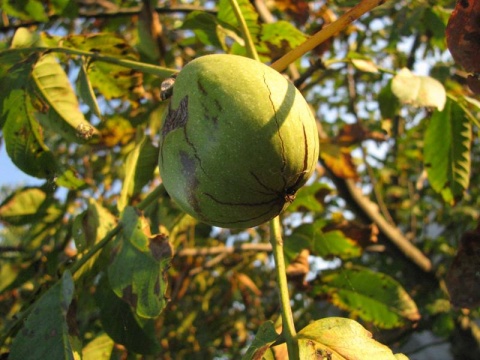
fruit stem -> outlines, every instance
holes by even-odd
[[[358,4],[352,8],[335,21],[322,28],[319,32],[310,37],[304,42],[287,53],[275,62],[271,64],[272,68],[280,72],[287,68],[287,66],[305,54],[331,37],[337,34],[344,29],[351,23],[367,12],[378,6],[382,5],[387,0],[363,0]]]
[[[270,240],[275,261],[276,276],[277,278],[280,298],[282,317],[283,335],[286,341],[288,352],[289,360],[299,360],[298,344],[296,338],[296,332],[294,324],[292,311],[290,305],[288,285],[286,273],[286,269],[283,248],[283,243],[281,225],[279,215],[270,221]]]
[[[244,17],[238,4],[237,0],[229,0],[234,13],[240,26],[240,29],[242,33],[243,40],[245,41],[245,45],[248,57],[249,57],[255,60],[260,61],[259,57],[252,39],[251,35]]]

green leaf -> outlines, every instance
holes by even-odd
[[[305,224],[296,228],[290,235],[285,237],[284,244],[284,249],[286,264],[287,265],[296,258],[299,253],[304,249],[311,249],[312,243],[312,233],[311,224]]]
[[[18,65],[22,63],[23,60],[21,55],[17,53],[13,52],[0,52],[0,79],[2,79],[2,85],[7,82],[11,82],[12,74],[12,69],[15,69],[14,65]],[[2,92],[0,95],[0,104],[3,104],[3,100],[8,94],[8,92]],[[25,75],[25,69],[27,72],[29,68],[26,65],[24,68],[24,78],[23,82],[27,82],[28,79]],[[1,117],[0,119],[0,129],[2,126]],[[10,87],[10,89],[18,87],[16,86]]]
[[[37,120],[34,116],[34,109],[29,94],[23,90],[17,89],[13,89],[4,101],[2,114],[5,118],[5,123],[3,129],[4,138],[7,152],[15,165],[25,173],[34,177],[51,179],[55,176],[56,170],[56,162],[53,155],[44,143],[42,130]]]
[[[292,212],[296,211],[300,211],[306,209],[310,211],[319,212],[323,211],[323,204],[322,204],[324,196],[329,194],[331,191],[330,187],[324,183],[315,182],[310,185],[303,186],[296,194],[294,202],[288,207],[288,211]]]
[[[475,107],[477,111],[480,110],[480,101],[474,98],[467,96],[463,96],[462,99],[465,103],[466,106],[471,105]],[[475,126],[480,127],[480,120],[475,117],[475,116],[471,114],[471,112],[464,108],[469,117],[471,121]]]
[[[97,133],[97,131],[85,118],[79,107],[78,101],[75,93],[71,86],[67,75],[55,57],[50,54],[43,55],[38,60],[38,53],[25,60],[26,64],[24,69],[20,74],[22,81],[17,80],[14,84],[14,88],[26,87],[30,85],[30,80],[32,77],[38,91],[41,95],[44,104],[37,104],[39,110],[36,115],[43,125],[51,128],[55,131],[60,133],[70,141],[84,142]],[[18,29],[12,41],[12,48],[24,48],[32,46],[44,46],[44,40],[36,33],[31,32],[25,29]],[[33,68],[26,67],[30,58],[35,60],[35,64]]]
[[[433,189],[437,192],[441,194],[445,202],[453,204],[462,197],[469,184],[471,165],[470,146],[472,139],[472,134],[471,123],[465,109],[454,100],[448,99],[445,109],[442,111],[435,111],[431,117],[425,134],[424,157],[424,165],[427,169],[428,179]]]
[[[32,20],[42,22],[47,22],[49,18],[44,8],[43,2],[38,0],[26,0],[18,1],[6,0],[2,2],[2,10],[7,14],[13,17],[19,18],[23,20]]]
[[[109,211],[94,199],[90,197],[87,210],[80,214],[76,217],[73,224],[72,235],[79,253],[84,253],[91,249],[91,247],[103,239],[110,230],[116,225],[117,221],[116,217]],[[100,254],[101,253],[97,253],[74,274],[76,279],[93,268]]]
[[[187,15],[184,22],[181,27],[181,29],[189,29],[193,30],[195,34],[202,43],[206,45],[212,45],[219,48],[224,48],[224,44],[220,40],[217,31],[218,27],[221,26],[220,23],[214,15],[201,11],[193,11]]]
[[[282,20],[276,22],[263,24],[261,31],[261,41],[269,43],[277,47],[281,48],[286,41],[290,48],[293,48],[304,42],[306,40],[307,36],[299,30],[289,22]]]
[[[402,326],[409,322],[417,321],[420,317],[417,307],[409,295],[397,281],[385,274],[360,267],[352,267],[323,271],[313,291],[317,295],[325,295],[331,303],[340,308],[350,312],[351,316],[357,316],[382,328],[389,329]]]
[[[332,231],[316,233],[312,249],[314,253],[324,258],[336,256],[342,259],[346,259],[358,257],[363,253],[361,246],[356,242],[348,238],[339,230],[334,230]]]
[[[159,63],[161,55],[157,39],[153,37],[151,26],[151,21],[149,16],[139,16],[137,23],[136,46],[135,46],[141,55],[142,59],[152,64]],[[145,7],[142,11],[145,12]]]
[[[29,223],[42,218],[49,203],[47,200],[47,194],[42,189],[35,187],[28,187],[17,190],[0,204],[0,220],[7,222],[12,225],[21,225]]]
[[[102,55],[106,55],[132,60],[138,60],[138,55],[133,47],[132,47],[120,36],[110,33],[92,33],[94,34],[80,35],[70,35],[63,40],[62,46],[68,48],[97,53]]]
[[[353,66],[359,70],[364,72],[377,73],[378,73],[378,68],[372,59],[368,57],[358,53],[354,52],[349,52],[348,57]]]
[[[398,97],[396,97],[392,91],[392,80],[390,80],[380,91],[378,94],[378,100],[380,112],[383,119],[393,119],[398,113],[400,109],[400,103]]]
[[[75,245],[80,253],[86,251],[98,241],[102,239],[117,223],[115,216],[110,211],[104,207],[94,199],[89,198],[87,210],[82,213],[75,218],[73,227],[72,236],[75,241]]]
[[[78,190],[83,188],[87,185],[85,181],[79,177],[78,173],[71,167],[65,170],[60,174],[56,177],[55,185],[64,187],[68,189],[74,190]]]
[[[125,176],[121,193],[117,205],[120,212],[128,205],[128,199],[139,193],[146,184],[153,178],[153,174],[158,163],[158,148],[152,144],[149,137],[144,137],[142,141],[131,151],[127,157],[125,164]]]
[[[67,313],[73,297],[74,289],[74,284],[70,272],[65,271],[61,280],[52,287],[35,302],[31,311],[22,327],[19,331],[12,344],[9,359],[13,360],[44,359],[74,359],[71,340],[69,336],[69,328],[67,322]]]
[[[286,21],[281,20],[273,23],[262,24],[261,29],[260,38],[257,47],[257,51],[261,54],[267,57],[268,60],[272,60],[272,58],[277,58],[304,42],[307,38],[305,34],[303,33],[290,23]]]
[[[21,266],[17,264],[13,264],[4,262],[0,268],[0,292],[4,291],[15,282],[15,280],[19,278],[19,275],[22,271]],[[29,281],[33,275],[34,274],[30,272],[28,278]]]
[[[4,89],[8,89],[11,91],[0,91],[0,129],[2,129],[6,121],[9,107],[14,105],[8,100],[13,90],[18,90],[24,92],[29,88],[30,80],[30,74],[35,64],[39,58],[39,54],[32,54],[26,58],[20,54],[13,52],[0,52],[0,80]],[[12,40],[12,48],[16,45],[21,46],[33,46],[39,41],[39,37],[24,28],[21,28],[16,31]]]
[[[107,100],[115,98],[126,98],[132,100],[137,100],[143,93],[143,76],[141,72],[121,66],[104,62],[91,60],[86,64],[86,68],[91,85],[99,91]],[[116,57],[129,60],[138,60],[138,54],[122,37],[106,33],[100,33],[97,34],[69,36],[61,46]]]
[[[41,216],[42,215],[41,220],[37,219],[33,220],[25,233],[18,240],[25,252],[32,253],[35,251],[46,242],[51,241],[61,226],[65,226],[61,219],[64,218],[64,208],[60,206],[56,200],[53,198],[46,201],[45,206],[42,206]]]
[[[445,50],[446,48],[445,35],[448,19],[451,14],[449,11],[442,6],[436,5],[432,6],[426,6],[424,14],[424,23],[431,38],[430,41],[441,50]]]
[[[114,347],[114,341],[106,334],[101,334],[95,338],[91,341],[83,348],[82,355],[83,360],[110,360],[112,351]]]
[[[258,14],[253,6],[249,0],[237,0],[239,6],[246,23],[249,31],[253,39],[257,38],[260,34],[261,29],[260,24],[258,18]],[[219,12],[218,10],[217,19],[222,22],[228,24],[233,27],[239,31],[239,24],[236,17],[229,0],[220,0],[218,6]]]
[[[147,236],[148,225],[143,217],[139,215],[133,207],[126,207],[122,215],[123,233],[116,239],[112,262],[108,270],[109,280],[113,290],[118,296],[135,308],[137,314],[142,317],[151,318],[158,316],[166,306],[165,292],[167,285],[166,272],[172,256],[172,249],[167,239],[162,235]]]
[[[370,360],[375,359],[390,360],[394,360],[398,359],[388,347],[374,340],[370,332],[357,322],[350,319],[335,317],[330,317],[315,321],[298,332],[297,337],[299,344],[299,354],[300,359],[321,359],[323,358],[343,360]]]
[[[342,259],[346,259],[360,256],[362,252],[362,247],[355,241],[346,237],[341,231],[336,230],[325,232],[321,229],[325,226],[324,220],[317,220],[313,223],[309,224],[304,224],[294,229],[293,233],[287,237],[286,246],[290,243],[305,243],[306,239],[310,244],[310,248],[314,254],[325,258],[338,257]]]
[[[59,132],[69,140],[82,142],[89,139],[98,132],[85,118],[83,114],[80,110],[78,101],[75,93],[71,86],[67,75],[54,56],[47,54],[40,59],[35,66],[32,74],[37,87],[46,103],[47,107],[53,110],[48,112],[47,116],[43,118],[44,123],[48,125],[54,130]]]
[[[53,9],[55,13],[72,19],[76,17],[78,14],[78,6],[77,2],[68,0],[51,0],[50,2],[52,5]]]
[[[11,47],[14,48],[26,48],[36,46],[41,44],[41,38],[39,34],[35,32],[30,31],[25,27],[20,27],[15,33],[12,40]]]
[[[143,88],[142,84],[143,80],[143,76],[141,72],[121,66],[99,61],[94,62],[90,62],[88,68],[89,78],[93,87],[97,88],[100,93],[108,100],[115,98],[124,98],[136,101],[143,93]]]
[[[17,90],[18,97],[21,94],[25,94],[29,84],[29,74],[38,59],[38,54],[34,54],[26,58],[23,58],[19,56],[14,56],[0,57],[0,78],[5,89],[10,89],[10,91],[4,91],[0,92],[0,129],[3,128],[9,114],[10,107],[17,106],[11,101],[18,101],[16,97],[12,97],[11,93],[15,90]]]
[[[274,323],[271,321],[267,321],[260,326],[254,339],[252,343],[245,354],[242,358],[242,360],[260,359],[273,343],[278,339],[279,335],[275,329]]]
[[[102,118],[101,111],[98,104],[93,88],[87,74],[87,69],[84,61],[82,58],[81,64],[79,68],[79,72],[77,80],[77,85],[78,93],[85,103],[96,116],[101,119]]]
[[[399,98],[402,103],[409,104],[416,107],[435,107],[440,111],[442,111],[445,105],[446,99],[446,92],[444,86],[437,80],[428,76],[418,76],[413,74],[406,68],[404,68],[398,72],[392,80],[392,92]]]
[[[95,295],[95,299],[100,309],[100,319],[104,330],[115,342],[123,345],[130,351],[140,354],[156,354],[160,350],[160,346],[155,336],[155,322],[151,319],[140,318],[133,313],[129,305],[117,297],[110,288],[108,283],[104,277],[98,285]]]

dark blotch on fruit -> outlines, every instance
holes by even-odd
[[[462,7],[466,9],[467,8],[469,7],[469,1],[467,0],[460,0],[459,2]]]
[[[200,209],[196,195],[197,188],[199,183],[196,174],[196,162],[195,158],[190,157],[188,153],[181,151],[179,155],[180,155],[180,160],[182,167],[182,174],[186,180],[187,185],[186,188],[187,196],[187,200],[192,207],[198,212],[200,212]]]
[[[169,104],[169,107],[162,131],[162,136],[164,137],[170,132],[180,127],[184,127],[186,125],[188,118],[188,96],[185,96],[180,102],[178,109],[174,110],[171,108],[171,104]]]

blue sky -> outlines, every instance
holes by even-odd
[[[0,187],[7,185],[8,186],[13,186],[21,184],[24,185],[38,185],[43,183],[44,181],[27,175],[17,168],[11,161],[7,153],[4,144],[0,148]]]

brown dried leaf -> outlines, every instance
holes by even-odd
[[[303,249],[298,255],[288,266],[286,270],[287,276],[292,277],[300,277],[304,278],[309,271],[309,265],[308,258],[311,252],[307,249]]]
[[[480,72],[480,63],[478,60],[480,56],[480,23],[478,20],[480,16],[480,1],[476,0],[462,0],[457,2],[456,6],[450,17],[446,30],[446,35],[447,45],[455,61],[462,66],[469,72]]]
[[[261,290],[260,290],[249,276],[243,273],[236,273],[235,277],[238,282],[240,288],[247,288],[253,293],[258,296],[261,296]]]
[[[344,146],[349,146],[360,143],[366,140],[386,141],[387,137],[385,133],[373,131],[370,130],[359,123],[355,123],[353,124],[346,124],[344,125],[335,139],[335,143]]]
[[[275,4],[280,11],[285,12],[292,16],[296,23],[300,24],[304,24],[308,19],[310,11],[309,6],[307,1],[303,0],[275,0]]]
[[[378,238],[377,237],[379,233],[378,227],[374,224],[367,225],[352,221],[343,220],[343,221],[336,223],[332,223],[325,226],[322,230],[326,232],[337,230],[341,231],[346,237],[354,241],[363,248],[364,248],[378,242]]]
[[[355,165],[352,158],[350,151],[347,147],[336,145],[338,144],[328,143],[322,143],[321,147],[320,156],[329,170],[333,172],[335,176],[342,178],[348,179],[352,179],[357,180],[358,176]]]
[[[465,232],[462,237],[460,243],[457,253],[446,276],[446,283],[450,297],[450,301],[454,306],[464,308],[472,308],[480,306],[480,227],[475,231]]]

